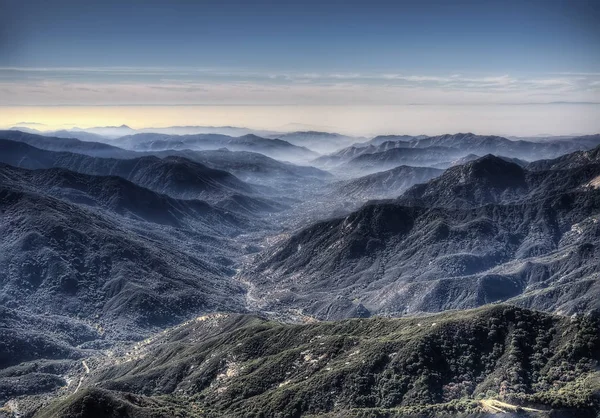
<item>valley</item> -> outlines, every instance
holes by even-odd
[[[595,416],[600,410],[600,301],[600,135],[532,141],[466,133],[431,136],[393,135],[369,138],[311,131],[280,134],[247,129],[176,127],[152,131],[118,127],[46,132],[16,129],[0,131],[0,404],[0,417],[80,417],[111,410],[119,417],[207,416],[253,417],[346,416],[477,416],[514,413],[526,416]]]

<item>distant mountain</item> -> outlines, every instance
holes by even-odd
[[[575,142],[578,146],[583,146],[587,149],[595,147],[600,145],[600,134],[592,134],[594,135],[589,135],[575,136],[571,138],[569,138],[569,140]]]
[[[470,133],[460,133],[456,134],[449,134],[419,139],[410,142],[412,148],[427,148],[435,146],[453,148],[480,155],[487,154],[501,155],[528,160],[536,160],[542,158],[555,158],[564,154],[580,150],[585,150],[600,145],[600,135],[593,136],[582,138],[573,138],[569,140],[561,141],[539,142],[532,142],[520,140],[516,141],[512,141],[503,137],[495,136],[487,136],[477,135]]]
[[[449,134],[431,137],[383,136],[361,144],[357,144],[328,155],[317,158],[313,163],[317,166],[336,170],[341,173],[358,173],[367,174],[387,170],[400,165],[425,166],[440,168],[445,168],[472,160],[478,155],[491,154],[505,156],[524,166],[526,160],[545,158],[555,158],[564,154],[595,147],[600,144],[600,135],[577,138],[567,141],[532,142],[524,141],[514,141],[498,136],[482,136],[469,133]]]
[[[450,147],[459,149],[463,149],[467,148],[474,152],[492,147],[496,148],[501,147],[509,147],[519,143],[525,143],[525,141],[511,141],[503,137],[491,135],[478,135],[471,133],[458,133],[456,134],[447,134],[436,136],[421,138],[411,141],[411,146],[417,148],[425,148],[433,146],[437,146]]]
[[[393,169],[338,183],[334,185],[335,192],[346,199],[355,199],[363,202],[367,200],[376,199],[384,199],[397,197],[410,187],[418,183],[423,183],[431,179],[440,175],[443,171],[435,168],[421,167],[400,166]]]
[[[53,151],[63,151],[101,157],[124,158],[132,158],[137,155],[134,153],[105,143],[84,141],[74,138],[51,137],[23,132],[14,130],[0,131],[0,139],[4,139],[21,142],[41,149]]]
[[[333,168],[358,156],[365,154],[371,154],[383,152],[396,148],[408,148],[408,143],[401,141],[388,141],[376,145],[360,146],[355,145],[345,148],[333,153],[318,158],[313,161],[315,165],[329,168]]]
[[[83,375],[83,387],[72,396],[58,400],[38,413],[37,417],[68,418],[100,414],[104,411],[121,411],[120,416],[140,417],[159,416],[195,416],[198,410],[204,416],[249,417],[270,416],[299,417],[303,416],[344,417],[479,417],[495,415],[498,410],[508,411],[511,416],[576,418],[595,416],[600,410],[597,399],[600,382],[595,366],[600,359],[599,320],[591,317],[571,319],[503,305],[482,309],[406,319],[383,318],[304,324],[283,324],[251,316],[229,315],[204,316],[167,332],[108,362],[100,358],[91,360],[95,366],[91,374]]]
[[[137,151],[154,151],[191,149],[192,150],[216,150],[222,148],[226,148],[233,151],[244,151],[257,152],[279,160],[298,161],[306,161],[316,158],[318,154],[306,148],[293,145],[288,142],[278,139],[269,139],[250,134],[239,137],[232,137],[224,135],[212,134],[184,135],[169,135],[150,133],[121,137],[115,143],[122,147]]]
[[[414,205],[430,207],[471,207],[494,203],[502,204],[547,197],[553,194],[577,189],[583,187],[592,180],[600,175],[600,164],[592,164],[568,170],[531,172],[519,165],[501,158],[491,155],[487,155],[474,161],[447,169],[441,176],[425,184],[417,185],[410,189],[401,197],[400,201]]]
[[[78,127],[70,130],[75,133],[80,131],[89,133],[99,135],[106,138],[116,138],[137,133],[136,129],[133,129],[126,125],[119,126],[115,126],[95,127],[82,129]]]
[[[97,172],[101,174],[118,175],[150,189],[184,199],[202,199],[211,200],[219,196],[225,197],[237,193],[254,194],[255,190],[249,185],[241,181],[231,174],[225,171],[213,169],[186,159],[182,157],[169,157],[161,159],[156,157],[143,157],[138,159],[128,160],[99,160],[88,170]]]
[[[23,143],[4,140],[0,140],[0,162],[28,169],[51,168],[63,168],[81,173],[106,176],[118,176],[151,190],[178,198],[217,201],[233,194],[252,194],[256,193],[253,187],[225,171],[213,169],[201,164],[179,157],[169,157],[162,159],[152,156],[130,159],[97,158],[85,155],[62,152],[54,152],[38,149]]]
[[[325,155],[317,158],[311,162],[311,164],[321,168],[328,169],[334,168],[340,165],[344,162],[349,160],[360,154],[364,153],[364,150],[358,147],[350,146],[352,147],[345,148],[339,151],[333,153],[329,155]]]
[[[26,133],[37,134],[39,135],[44,134],[45,131],[43,131],[27,126],[18,124],[9,128],[11,130],[20,131]]]
[[[277,138],[288,142],[294,145],[305,147],[322,154],[330,153],[350,145],[360,140],[361,138],[346,136],[341,134],[315,131],[299,131],[282,134],[271,135],[270,138]]]
[[[154,155],[163,158],[171,156],[184,157],[215,169],[228,171],[249,182],[280,187],[288,187],[308,181],[325,180],[331,178],[331,174],[313,167],[296,165],[280,161],[255,152],[239,151],[230,151],[225,148],[206,151],[193,151],[188,149],[138,152],[119,148],[108,144],[84,141],[66,137],[78,135],[65,130],[65,137],[58,138],[35,135],[14,131],[4,135],[15,141],[22,142],[41,149],[73,152],[93,156],[128,159]],[[38,164],[28,165],[23,162],[15,163],[15,158],[32,159],[35,153],[30,150],[25,149],[18,152],[16,156],[11,159],[6,155],[0,158],[3,162],[28,168],[48,168],[57,166],[52,161]],[[77,171],[82,170],[70,164],[59,166]],[[110,175],[108,172],[95,171],[90,174]],[[1,140],[6,131],[1,131],[0,136]],[[8,149],[4,147],[4,152],[9,153]]]
[[[424,135],[413,136],[409,135],[381,135],[375,137],[370,140],[358,145],[373,145],[377,146],[385,142],[408,142],[420,139],[428,138]]]
[[[157,128],[145,128],[137,130],[138,133],[158,133],[172,135],[184,135],[207,134],[217,134],[237,137],[249,134],[264,135],[274,134],[270,131],[260,131],[245,128],[230,126],[169,126],[171,127]]]
[[[512,146],[517,143],[540,142],[538,137],[535,141],[525,138],[511,138],[511,140],[501,136],[485,135],[478,135],[471,133],[458,133],[454,134],[447,134],[435,136],[419,135],[383,135],[377,136],[366,142],[355,144],[357,146],[379,145],[386,142],[400,142],[409,143],[411,147],[424,148],[434,146],[440,146],[456,148],[460,149],[469,148],[476,152],[476,150],[481,151],[491,152],[491,147],[503,147]],[[574,137],[553,137],[549,142],[561,142],[572,139]]]
[[[550,160],[542,160],[534,161],[527,165],[526,168],[533,171],[535,171],[565,169],[580,167],[589,164],[600,164],[600,145],[592,150],[576,152],[571,154],[568,154],[558,158]]]
[[[452,148],[440,147],[420,148],[392,148],[382,152],[368,153],[361,154],[351,159],[337,168],[338,172],[357,172],[367,174],[388,170],[402,165],[419,166],[432,166],[441,162],[446,161],[450,158],[459,158],[464,152]]]
[[[11,129],[45,136],[67,138],[75,138],[87,141],[94,141],[112,139],[127,135],[135,134],[137,131],[125,125],[118,126],[96,127],[81,129],[83,128],[76,128],[56,130],[51,130],[47,129],[41,130],[32,127],[28,125],[15,125]],[[44,125],[39,125],[40,129],[48,127]]]
[[[213,168],[228,171],[244,181],[252,183],[270,185],[282,183],[288,185],[292,183],[298,183],[309,180],[324,180],[332,178],[332,174],[314,167],[297,165],[276,160],[259,153],[240,151],[231,151],[225,149],[208,151],[183,151],[180,155]],[[166,151],[162,153],[154,153],[158,156],[172,155],[173,151]]]
[[[481,156],[474,154],[469,154],[465,156],[452,161],[444,162],[433,165],[433,167],[443,169],[460,165],[466,164],[471,161],[478,160]],[[496,156],[506,161],[514,163],[522,167],[526,167],[529,163],[529,162],[518,158],[514,158],[502,156]]]
[[[180,200],[156,193],[116,176],[95,176],[73,172],[64,169],[28,170],[0,164],[0,182],[5,185],[11,184],[15,187],[26,187],[36,192],[44,193],[60,199],[94,208],[104,209],[108,212],[132,219],[180,228],[189,229],[209,235],[235,235],[248,230],[249,224],[248,220],[228,212],[220,210],[202,201],[196,200]]]
[[[60,138],[71,138],[78,139],[83,141],[92,142],[105,142],[109,140],[109,138],[93,133],[81,130],[70,130],[66,129],[56,130],[50,130],[42,131],[35,129],[29,128],[25,126],[15,126],[10,129],[13,130],[47,137]]]
[[[255,134],[260,136],[275,135],[277,132],[264,130],[256,130],[247,128],[231,126],[202,126],[194,125],[180,126],[154,127],[134,129],[126,125],[116,126],[85,128],[75,128],[68,131],[72,133],[85,133],[96,134],[113,139],[124,136],[133,135],[140,133],[157,133],[171,135],[219,134],[233,136],[240,136],[250,134]]]
[[[82,141],[93,142],[98,142],[100,143],[105,142],[110,138],[96,134],[84,131],[60,130],[55,131],[47,132],[40,132],[39,134],[44,136],[48,136],[62,138],[73,138],[78,139]]]

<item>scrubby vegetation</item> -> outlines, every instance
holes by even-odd
[[[152,401],[172,405],[171,417],[184,408],[186,415],[196,412],[202,416],[263,417],[294,417],[342,412],[350,416],[415,416],[476,414],[485,410],[482,401],[496,398],[512,405],[532,406],[537,410],[573,410],[582,416],[599,412],[597,363],[600,359],[599,319],[591,316],[565,318],[520,308],[499,305],[470,311],[454,312],[418,318],[402,319],[372,318],[298,325],[288,325],[246,316],[215,317],[191,322],[150,343],[136,354],[137,359],[99,370],[88,382],[112,392],[102,392],[121,399],[120,393],[129,392],[151,397]],[[71,412],[75,401],[68,403]],[[60,416],[78,416],[69,413]]]

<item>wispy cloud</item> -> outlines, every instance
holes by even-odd
[[[188,103],[213,104],[407,104],[415,103],[434,104],[490,104],[529,103],[542,97],[548,102],[600,102],[600,73],[561,73],[526,75],[496,74],[408,74],[400,72],[301,72],[172,67],[37,68],[3,67],[0,72],[1,105],[96,104],[129,104],[134,103],[155,104],[184,104]]]

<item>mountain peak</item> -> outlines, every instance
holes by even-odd
[[[242,136],[239,138],[250,139],[264,139],[264,138],[254,134],[250,133]]]
[[[455,166],[448,169],[441,175],[428,183],[417,185],[408,190],[400,199],[405,202],[415,199],[425,206],[456,207],[473,206],[502,201],[506,192],[509,196],[527,188],[526,181],[526,172],[521,166],[491,154],[487,155],[462,165]]]
[[[510,176],[523,176],[524,170],[519,165],[505,160],[492,154],[488,154],[482,157],[455,168],[454,169],[461,172],[462,174],[474,179],[487,178],[491,179],[504,178]]]

